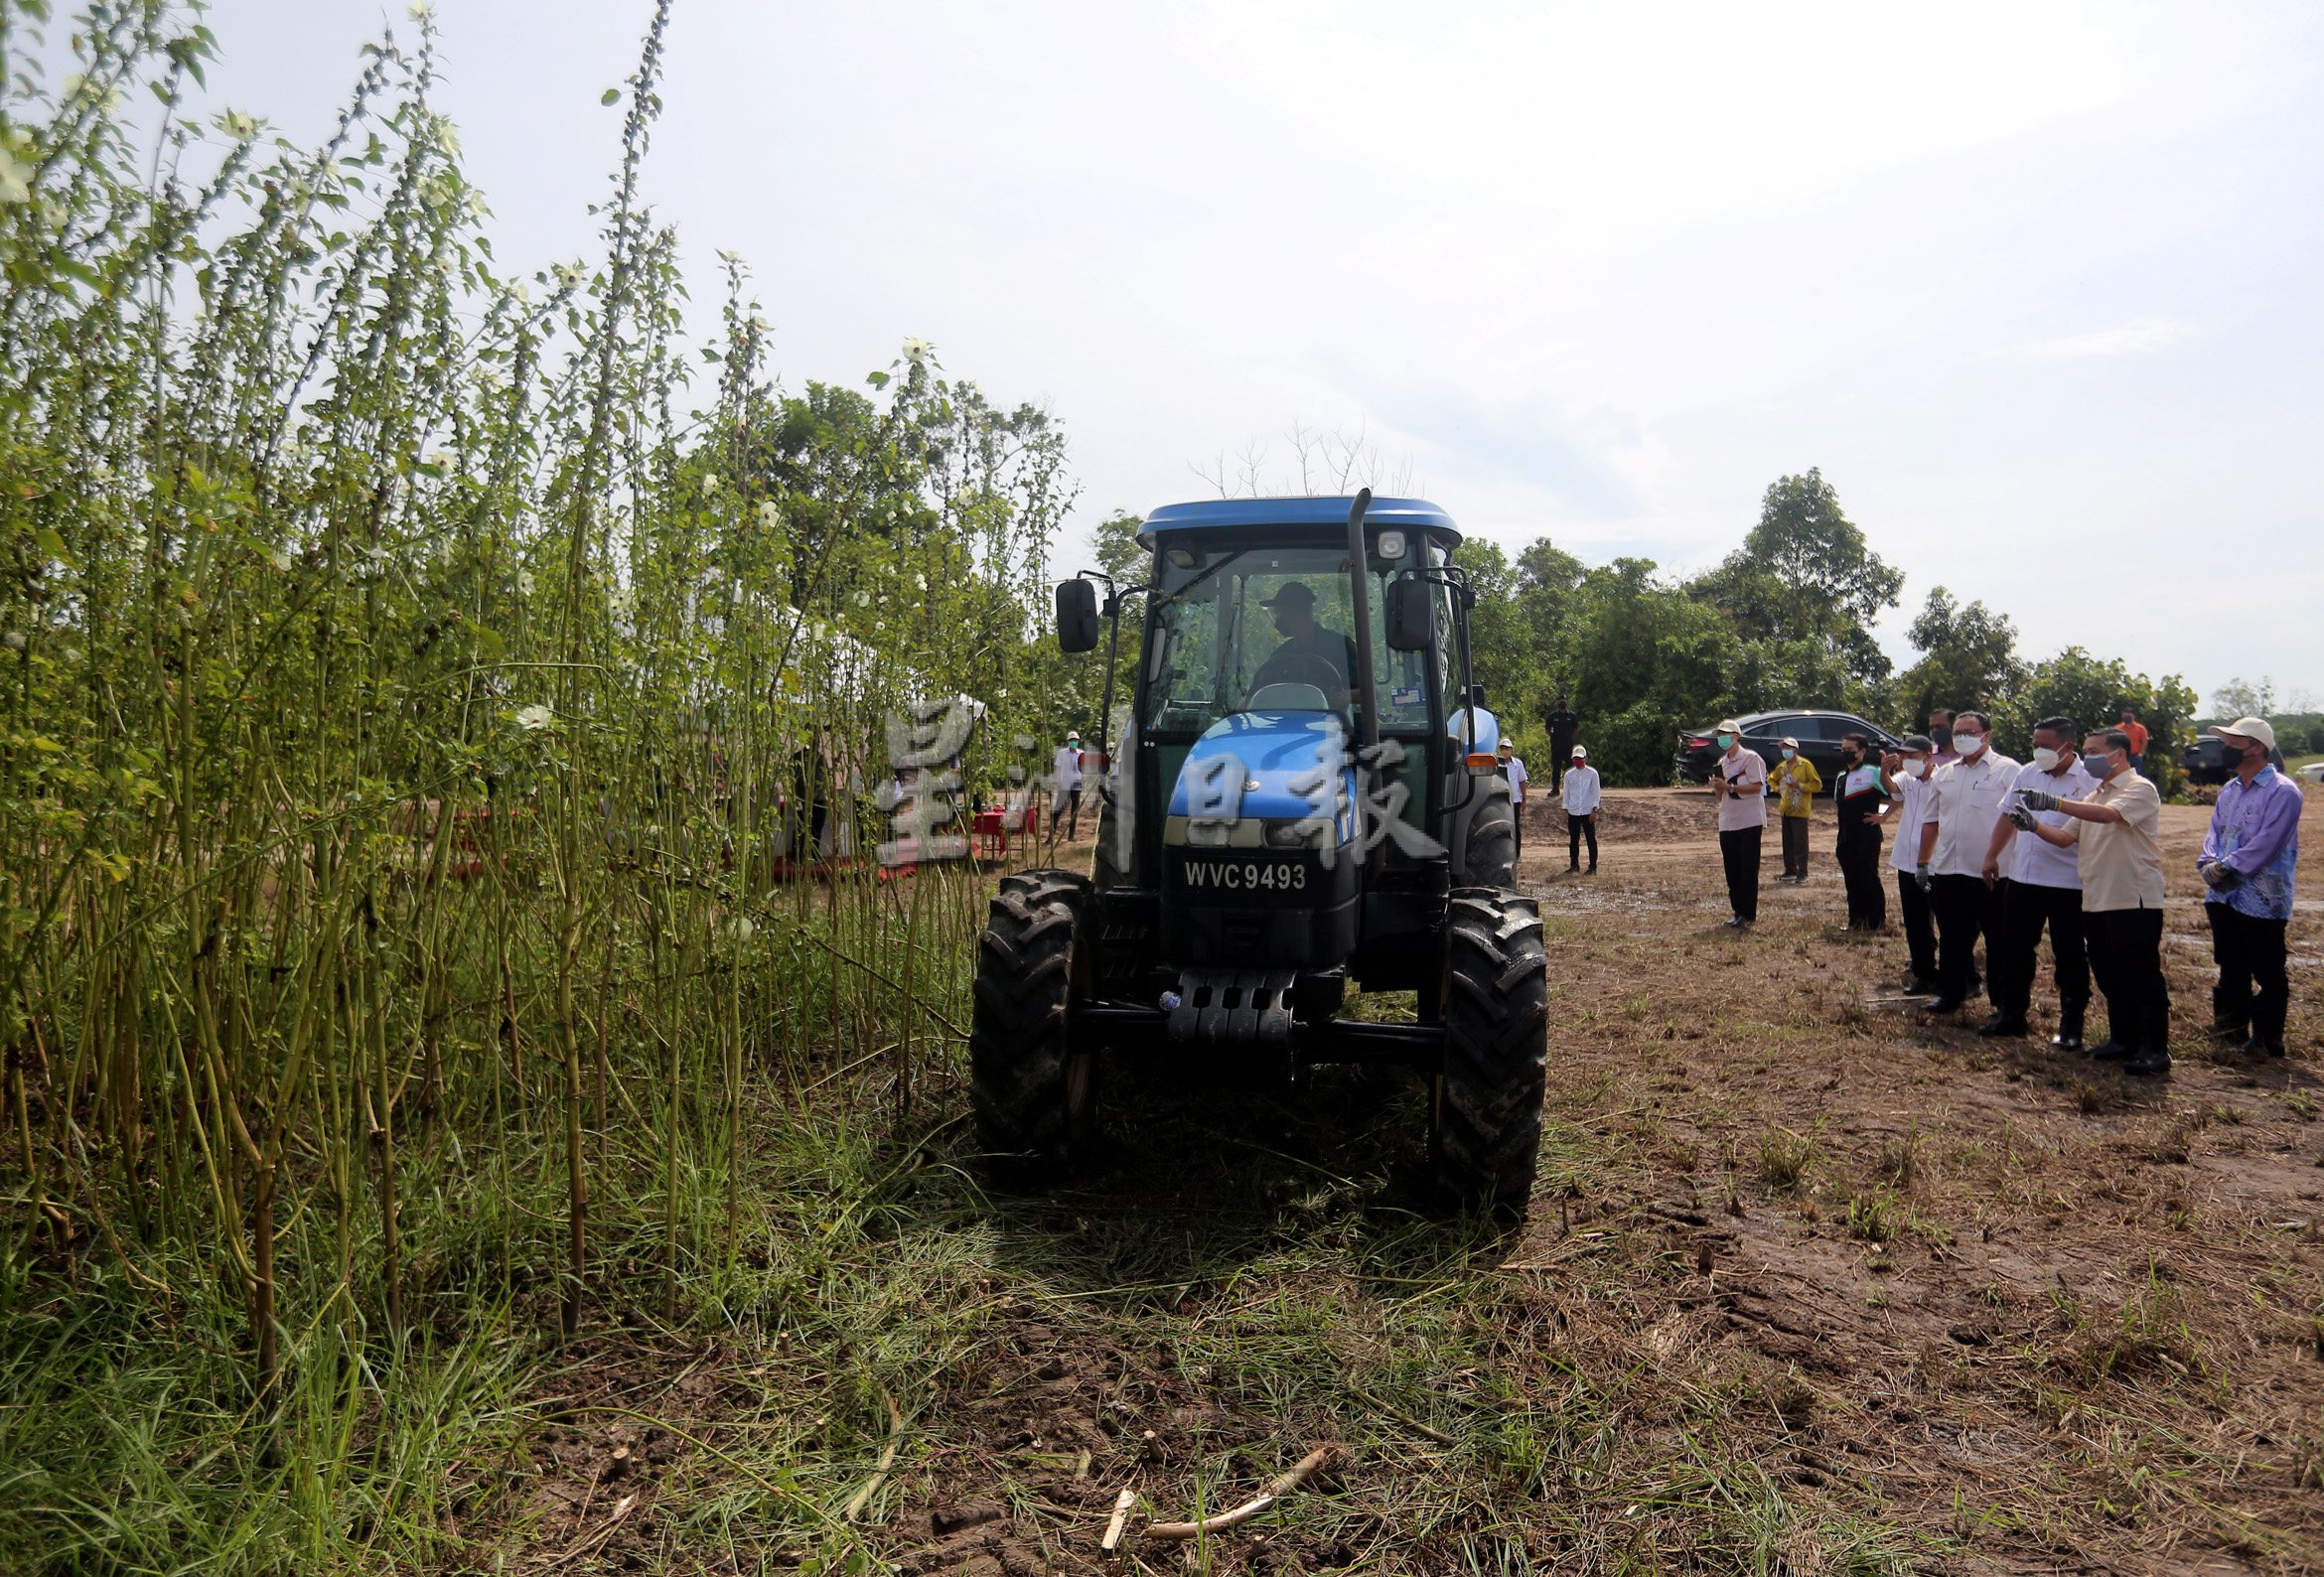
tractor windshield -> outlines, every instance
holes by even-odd
[[[1191,737],[1231,713],[1252,709],[1329,708],[1350,719],[1357,662],[1347,551],[1337,546],[1246,547],[1213,552],[1177,547],[1164,552],[1147,650],[1142,727],[1147,735]],[[1384,631],[1385,586],[1393,576],[1415,567],[1416,541],[1403,559],[1370,564],[1372,637],[1383,734],[1427,729],[1427,653],[1391,651]]]

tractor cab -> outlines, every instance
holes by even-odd
[[[1066,651],[1116,650],[1124,603],[1142,596],[1144,639],[1126,721],[1105,775],[1093,870],[1022,872],[1005,880],[983,939],[971,1050],[980,1136],[997,1159],[1038,1175],[1070,1163],[1092,1139],[1096,1054],[1245,1047],[1254,1064],[1294,1075],[1321,1061],[1390,1061],[1413,1066],[1431,1085],[1431,1150],[1455,1194],[1521,1208],[1532,1176],[1540,1113],[1546,983],[1537,914],[1515,890],[1513,805],[1494,757],[1499,730],[1468,675],[1468,590],[1450,555],[1460,536],[1448,515],[1423,500],[1375,500],[1358,498],[1222,501],[1172,505],[1148,516],[1139,539],[1152,553],[1143,585],[1108,588],[1102,629],[1095,585],[1085,576],[1058,587],[1059,639]],[[1416,992],[1416,1024],[1341,1017],[1349,989]]]

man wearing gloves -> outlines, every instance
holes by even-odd
[[[1995,1012],[1977,1031],[1985,1037],[2021,1037],[2028,1033],[2028,1016],[2041,936],[2048,930],[2060,1006],[2058,1031],[2051,1044],[2057,1051],[2080,1052],[2091,983],[2081,922],[2082,886],[2075,851],[2058,848],[2021,829],[2007,812],[2017,809],[2027,788],[2072,800],[2087,796],[2099,786],[2078,758],[2072,721],[2051,716],[2035,724],[2033,760],[2020,769],[1986,852],[1984,874],[1989,885],[1997,884],[2005,862],[2014,862],[2001,905],[1998,946],[1989,950],[1989,996]],[[2064,812],[2046,811],[2038,817],[2055,828],[2067,825]]]
[[[1899,806],[1892,862],[1910,960],[1906,989],[1913,994],[1936,995],[1939,991],[1937,941],[1925,884],[1917,872],[1923,829],[1927,820],[1929,782],[1936,745],[1930,736],[1915,734],[1902,741],[1900,751],[1889,753],[1883,760],[1883,786]]]
[[[1990,723],[1982,713],[1961,710],[1952,720],[1952,742],[1960,759],[1937,770],[1931,779],[1927,818],[1922,834],[1916,874],[1926,877],[1939,936],[1940,995],[1927,1007],[1932,1014],[1956,1012],[1975,988],[1975,946],[1980,935],[1984,938],[1988,970],[1994,956],[2000,899],[1984,878],[1984,858],[2004,801],[2014,788],[2019,763],[1990,749]]]
[[[1770,770],[1770,784],[1777,795],[1783,869],[1778,879],[1803,884],[1808,880],[1811,820],[1815,799],[1823,788],[1819,773],[1813,762],[1801,755],[1797,738],[1785,738],[1780,742],[1781,758]]]
[[[2210,731],[2221,739],[2234,777],[2222,788],[2197,865],[2208,890],[2205,903],[2219,974],[2213,994],[2215,1036],[2238,1042],[2245,1055],[2283,1057],[2288,998],[2286,936],[2293,906],[2299,820],[2303,809],[2302,788],[2269,763],[2275,744],[2271,724],[2251,716]]]
[[[2158,1075],[2169,1072],[2167,985],[2160,958],[2165,882],[2157,837],[2161,800],[2153,784],[2129,769],[2130,739],[2121,729],[2111,728],[2093,733],[2084,742],[2083,761],[2099,787],[2085,798],[2069,801],[2041,789],[2019,789],[2011,820],[2056,848],[2076,848],[2083,891],[2082,914],[2090,966],[2108,1009],[2108,1040],[2089,1053],[2100,1061],[2120,1061],[2125,1074]],[[2041,814],[2061,810],[2068,819],[2064,826],[2046,825]]]
[[[1763,758],[1743,746],[1741,725],[1731,718],[1718,723],[1714,738],[1723,755],[1713,764],[1712,779],[1718,809],[1718,834],[1728,896],[1733,915],[1727,926],[1746,930],[1756,923],[1761,859],[1766,813],[1767,767]]]
[[[1598,862],[1598,838],[1595,818],[1601,799],[1600,776],[1589,764],[1586,747],[1576,744],[1570,747],[1571,753],[1564,777],[1563,802],[1567,818],[1569,838],[1569,873],[1578,869],[1581,843],[1586,836],[1589,852],[1588,874],[1595,874]]]

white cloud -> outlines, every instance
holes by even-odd
[[[2057,360],[2145,355],[2198,337],[2202,332],[2200,325],[2166,317],[2142,317],[2106,329],[2045,340],[1990,353],[1991,358],[2011,360]]]

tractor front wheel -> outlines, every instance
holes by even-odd
[[[1511,890],[1517,886],[1517,833],[1515,808],[1507,782],[1495,776],[1477,780],[1483,800],[1476,808],[1467,829],[1460,881],[1465,886]]]
[[[1012,1182],[1034,1186],[1057,1177],[1087,1155],[1094,1136],[1095,1049],[1075,1045],[1068,1021],[1072,1000],[1089,995],[1094,949],[1086,922],[1091,891],[1088,878],[1058,869],[1006,875],[990,904],[987,927],[980,935],[970,1037],[971,1094],[977,1140],[997,1174]]]
[[[1522,1216],[1527,1205],[1536,1169],[1543,1110],[1546,1013],[1546,968],[1541,922],[1532,901],[1490,888],[1460,888],[1450,894],[1443,1012],[1445,1050],[1432,1100],[1431,1149],[1439,1181],[1464,1203],[1489,1204],[1499,1212]]]

